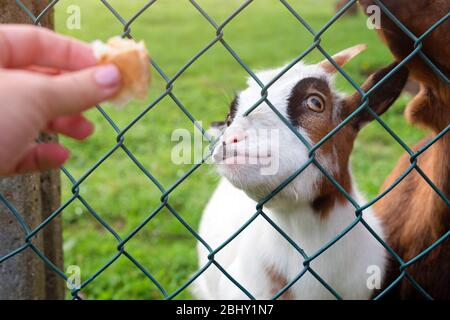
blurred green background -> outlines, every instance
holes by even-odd
[[[224,38],[248,66],[254,70],[276,67],[292,60],[312,44],[313,37],[278,0],[259,0],[253,2],[224,28]],[[92,208],[124,238],[160,204],[161,193],[120,148],[80,185],[80,192]],[[133,38],[144,40],[152,57],[170,79],[195,54],[215,38],[215,30],[189,1],[162,0],[157,2],[135,20],[131,27]],[[218,42],[174,82],[173,92],[194,117],[207,127],[211,121],[224,119],[235,92],[244,88],[248,74]],[[142,264],[162,285],[170,295],[197,270],[195,239],[166,208],[156,215],[126,246],[126,250]],[[177,143],[170,140],[174,128],[185,128],[193,132],[193,126],[185,115],[170,98],[166,97],[129,130],[125,137],[125,144],[142,164],[167,188],[190,169],[191,165],[176,165],[171,162],[171,149]],[[78,202],[74,202],[63,211],[65,265],[80,265],[83,281],[92,275],[116,254],[117,240]],[[370,48],[344,68],[360,85],[370,72],[391,62],[391,55],[372,30],[366,28],[366,17],[360,11],[356,16],[345,15],[329,28],[322,37],[322,45],[330,54],[359,43],[367,43]],[[352,157],[353,172],[361,190],[369,197],[373,197],[403,151],[400,147],[378,123],[372,123],[361,132]],[[90,42],[96,39],[106,40],[110,37],[123,34],[123,26],[100,1],[84,0],[60,0],[56,7],[56,31]],[[90,299],[160,299],[164,296],[149,279],[125,257],[122,256],[82,291],[83,297]],[[170,195],[170,203],[187,222],[196,229],[203,209],[219,179],[211,165],[203,165]],[[88,112],[88,116],[96,125],[96,134],[84,143],[63,139],[72,151],[72,157],[66,167],[77,180],[115,145],[117,134],[97,110]],[[119,128],[123,128],[164,91],[166,83],[154,69],[150,93],[146,101],[132,102],[121,111],[104,104],[105,109]],[[303,0],[290,3],[315,30],[319,30],[334,14],[334,0]],[[408,125],[403,118],[404,105],[412,96],[404,94],[382,118],[409,146],[425,134]],[[237,0],[198,0],[199,4],[219,25],[244,2]],[[128,1],[110,0],[109,2],[126,21],[148,2],[140,0]],[[81,7],[81,28],[72,30],[66,27],[72,4]],[[71,197],[71,182],[63,176],[63,201]],[[337,88],[350,93],[353,88],[341,77],[337,77]],[[306,57],[305,62],[316,62],[324,58],[316,50]],[[189,291],[185,290],[175,298],[191,298]]]

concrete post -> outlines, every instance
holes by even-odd
[[[28,249],[0,264],[0,299],[64,299],[64,282],[48,268],[44,264],[31,249]],[[21,214],[30,228],[34,228],[58,207],[60,203],[60,179],[59,170],[42,173],[4,178],[0,178],[0,192]],[[62,236],[61,220],[56,218],[33,238],[33,243],[57,266],[63,270]],[[15,219],[5,207],[0,204],[0,258],[24,244],[24,233]],[[32,19],[17,5],[16,1],[0,1],[0,23],[21,23],[28,24],[33,23]],[[21,2],[36,16],[51,2],[47,0],[23,0]],[[41,25],[48,28],[53,28],[53,13],[51,9],[40,21]],[[41,140],[57,140],[56,136],[42,135]]]

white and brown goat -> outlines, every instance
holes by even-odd
[[[218,171],[223,177],[204,211],[200,227],[200,235],[214,250],[230,237],[254,215],[257,202],[269,194],[308,160],[308,150],[300,140],[280,119],[266,103],[262,103],[248,115],[244,114],[261,96],[261,88],[252,80],[248,80],[248,88],[238,94],[231,106],[224,134],[214,150],[213,155]],[[263,212],[308,254],[313,254],[355,220],[355,208],[314,165],[310,165],[264,206]],[[273,105],[311,145],[315,144],[360,106],[360,94],[346,96],[334,90],[333,75],[336,71],[331,63],[325,61],[315,65],[297,64],[268,88],[268,99]],[[304,259],[301,254],[262,217],[258,216],[231,242],[214,255],[214,259],[238,282],[257,299],[269,299],[279,292],[302,271]],[[385,250],[362,224],[357,224],[350,232],[311,262],[310,267],[345,299],[368,299],[374,291],[366,283],[373,265],[383,277],[386,261]],[[365,204],[351,177],[349,159],[355,139],[361,127],[373,119],[364,109],[315,151],[317,160],[359,204]],[[211,265],[196,281],[195,294],[202,299],[243,299],[248,297],[215,266]],[[375,90],[370,98],[370,106],[381,115],[399,95],[407,78],[407,69],[402,69]],[[308,271],[280,297],[286,299],[328,299],[334,296]],[[333,59],[341,66],[366,47],[359,45],[336,54]],[[369,207],[364,213],[364,220],[383,238],[382,225]],[[367,91],[392,69],[392,65],[375,73],[361,87]],[[258,78],[264,83],[270,82],[283,68],[257,73]],[[273,174],[261,174],[262,166],[267,165],[267,160],[277,162],[277,171]],[[199,243],[199,265],[203,266],[208,263],[208,251]],[[276,150],[266,135],[267,130],[276,132],[278,144]],[[256,135],[258,139],[252,139],[251,135]]]
[[[388,243],[405,262],[410,261],[450,230],[450,208],[417,171],[413,170],[409,175],[375,205],[375,211],[383,222]],[[406,64],[413,78],[421,83],[421,90],[408,105],[405,112],[407,119],[412,123],[428,129],[432,133],[412,148],[417,151],[450,125],[450,86],[438,76],[420,56],[416,56]],[[441,299],[450,299],[450,238],[407,268],[408,274],[434,298]],[[383,0],[381,1],[415,36],[420,36],[450,12],[450,0]],[[450,134],[447,132],[417,158],[418,166],[443,194],[446,198],[450,200]],[[449,78],[450,72],[450,20],[448,19],[424,38],[422,50],[433,63]],[[415,43],[387,16],[382,13],[380,34],[398,61],[413,53]],[[408,299],[421,297],[421,293],[406,280],[402,280],[387,296],[396,299]],[[390,186],[411,165],[410,155],[405,153],[383,185],[382,190]],[[400,274],[399,264],[391,258],[387,270],[385,287],[389,286]],[[372,0],[359,0],[364,9],[377,3]]]

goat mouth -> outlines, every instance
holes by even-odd
[[[263,155],[257,154],[243,153],[239,153],[236,151],[232,153],[222,154],[218,154],[214,156],[214,158],[217,164],[260,164],[261,160],[265,162],[271,158],[270,154]]]

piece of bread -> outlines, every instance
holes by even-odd
[[[129,39],[123,39],[119,37],[110,38],[106,44],[98,40],[93,42],[92,46],[98,65],[105,64],[115,64],[121,72],[122,80],[122,87],[116,96],[109,101],[115,105],[119,106],[123,106],[132,99],[145,99],[151,78],[149,56],[147,50],[143,41],[139,42]]]

